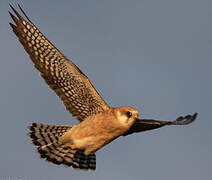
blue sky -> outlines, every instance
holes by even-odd
[[[96,0],[44,1],[40,0],[34,1],[25,0],[19,1],[13,1],[1,0],[0,5],[0,30],[1,38],[0,45],[1,49],[0,72],[1,95],[0,108],[1,115],[0,138],[1,143],[0,154],[0,179],[9,178],[15,180],[75,179],[79,180],[86,179],[99,179],[103,180],[118,179],[150,180],[154,179],[169,180],[190,179],[195,180],[211,178],[212,154],[212,121],[211,117],[212,105],[212,85],[211,81],[212,75],[212,25],[211,21],[212,17],[211,3],[207,1],[189,0],[141,0]],[[140,117],[153,118],[163,120],[173,120],[181,115],[198,112],[199,116],[195,123],[182,127],[167,127],[147,132],[119,138],[96,153],[97,157],[97,170],[85,172],[75,171],[71,168],[66,169],[62,167],[47,163],[39,159],[26,134],[26,126],[31,122],[39,122],[53,124],[73,124],[78,122],[65,110],[63,105],[54,93],[48,88],[35,69],[26,53],[11,30],[8,24],[11,20],[8,14],[9,2],[17,8],[16,3],[20,4],[34,23],[52,43],[77,65],[85,73],[108,104],[114,107],[126,105],[134,107],[139,111]]]

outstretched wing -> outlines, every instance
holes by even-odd
[[[28,21],[27,21],[10,5],[12,9],[17,16],[16,18],[10,11],[9,13],[15,23],[15,25],[11,23],[10,24],[14,32],[25,49],[33,62],[35,67],[39,70],[41,75],[49,86],[59,97],[63,102],[67,110],[80,121],[91,115],[97,114],[106,110],[110,108],[109,107],[100,96],[92,85],[88,79],[77,66],[70,61],[43,35],[29,19],[21,8],[19,5],[19,7],[23,14],[24,14]]]
[[[166,125],[185,125],[189,124],[195,120],[197,116],[197,113],[196,113],[192,115],[187,115],[183,117],[182,116],[178,117],[175,121],[161,121],[149,119],[137,119],[135,122],[131,127],[124,135],[124,136],[132,134],[132,133],[136,133],[140,132],[154,129],[159,128]]]

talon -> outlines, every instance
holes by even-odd
[[[70,145],[71,151],[72,149],[74,153],[78,151],[77,150],[76,146],[72,145]]]

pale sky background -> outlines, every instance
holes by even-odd
[[[82,180],[103,180],[116,179],[126,180],[130,179],[137,180],[210,180],[212,176],[212,50],[212,1],[200,0],[87,0],[71,0],[67,1],[49,0],[30,0],[14,1],[0,0],[0,49],[1,53],[0,68],[0,115],[1,119],[0,132],[0,180],[49,180],[67,179]],[[34,151],[34,147],[29,143],[30,139],[26,135],[26,126],[32,121],[53,124],[72,124],[77,122],[65,109],[63,105],[57,97],[47,86],[34,68],[28,56],[9,27],[10,18],[8,14],[9,2],[17,8],[18,1],[34,23],[49,40],[78,66],[90,79],[93,84],[108,104],[114,106],[129,105],[138,109],[141,117],[165,120],[173,120],[179,116],[199,112],[199,117],[195,122],[187,126],[173,126],[120,138],[113,142],[96,153],[97,157],[97,171],[76,171],[51,164],[39,159],[38,155]]]

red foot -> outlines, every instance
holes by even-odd
[[[70,147],[73,151],[74,153],[78,151],[77,150],[75,146],[74,145],[70,145]]]

